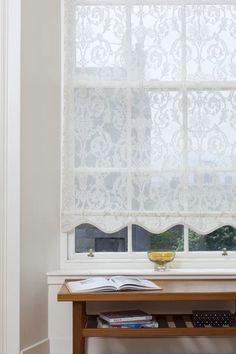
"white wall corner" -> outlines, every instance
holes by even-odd
[[[19,261],[20,239],[20,0],[1,0],[0,3],[0,110],[0,300],[0,354],[19,354],[19,290],[20,286]]]

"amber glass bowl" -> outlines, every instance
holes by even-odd
[[[168,263],[174,260],[175,256],[175,251],[165,250],[161,250],[157,251],[149,250],[147,254],[150,261],[154,262],[157,265],[157,269],[163,271],[167,269],[167,263]]]

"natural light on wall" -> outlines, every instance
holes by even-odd
[[[223,226],[230,232],[234,232],[234,248],[236,244],[236,233],[232,227],[236,227],[236,5],[234,0],[188,0],[141,0],[79,0],[65,0],[64,13],[64,99],[62,194],[62,231],[66,233],[76,229],[82,241],[86,233],[81,231],[85,224],[93,225],[105,232],[123,232],[122,241],[110,244],[123,252],[127,250],[126,227],[133,224],[133,249],[139,252],[138,227],[143,228],[145,232],[158,234],[174,227],[179,249],[183,250],[184,229],[191,228],[189,249],[194,251],[196,234],[208,234]],[[88,238],[84,248],[89,248]]]

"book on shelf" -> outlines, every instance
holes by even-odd
[[[102,312],[99,314],[99,318],[106,321],[107,323],[112,324],[118,324],[139,323],[147,323],[153,320],[153,316],[141,310],[125,310],[123,311]]]
[[[99,317],[97,319],[97,328],[132,328],[136,329],[143,328],[157,328],[159,327],[159,323],[154,319],[150,321],[144,322],[144,323],[140,321],[141,322],[134,322],[124,323],[116,324],[118,323],[111,324]]]
[[[161,288],[153,282],[148,280],[135,277],[117,276],[113,276],[109,278],[103,277],[91,277],[83,280],[67,281],[66,285],[70,293],[91,292],[102,292],[123,291],[130,291],[157,290],[161,290]]]
[[[198,310],[193,310],[192,313],[192,320],[194,327],[228,327],[232,326],[233,322],[233,317],[230,311],[228,310],[202,310],[204,311]]]

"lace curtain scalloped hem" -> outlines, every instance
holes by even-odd
[[[98,215],[87,214],[73,214],[63,214],[62,223],[62,232],[66,233],[71,231],[80,224],[90,224],[98,228],[104,232],[111,233],[120,230],[130,224],[136,224],[153,233],[161,233],[174,226],[181,224],[187,226],[199,234],[207,234],[225,225],[229,225],[236,228],[236,215],[232,216],[226,215],[214,215],[205,217],[203,216],[184,215],[174,216],[149,216],[109,215],[106,213]]]

